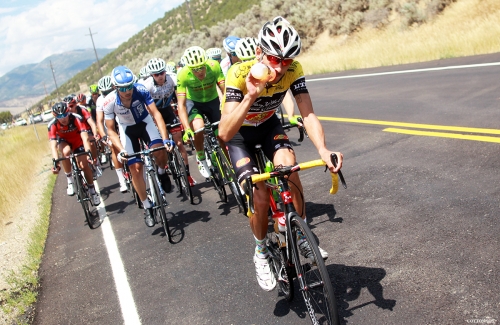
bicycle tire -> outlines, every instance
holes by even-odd
[[[113,170],[115,168],[112,160],[112,156],[111,152],[107,152],[106,155],[110,168],[110,170]]]
[[[230,189],[234,196],[238,206],[239,212],[246,216],[247,212],[246,198],[242,192],[239,185],[235,174],[231,164],[224,153],[223,153],[222,149],[218,148],[216,152],[219,158],[221,165],[223,173],[224,178],[226,181]]]
[[[150,180],[150,185],[152,185],[152,192],[154,204],[153,210],[156,215],[160,217],[160,220],[164,229],[165,234],[171,243],[171,236],[165,209],[164,203],[164,199],[161,194],[155,172],[151,170],[148,172]]]
[[[177,172],[176,170],[177,176],[178,181],[179,179],[179,192],[183,195],[189,200],[190,204],[193,204],[193,197],[192,192],[187,173],[186,165],[178,148],[176,147],[173,152],[173,159],[176,163],[178,167]]]
[[[267,233],[267,242],[268,248],[271,254],[271,269],[277,281],[280,290],[288,302],[292,301],[294,297],[294,284],[293,279],[295,275],[295,271],[288,261],[286,257],[286,247],[282,245],[278,237],[279,236],[276,232],[272,231]]]
[[[168,160],[168,167],[172,177],[175,183],[175,187],[176,187],[180,194],[182,194],[182,191],[179,176],[180,172],[179,171],[178,163],[176,160],[175,162],[174,153],[173,151],[171,152],[167,152]],[[175,149],[176,148],[172,149],[175,150]]]
[[[223,202],[227,202],[227,194],[224,185],[224,180],[221,174],[220,169],[218,162],[214,160],[211,154],[205,150],[206,157],[210,157],[209,158],[211,162],[211,166],[209,167],[211,174],[211,180],[214,186],[214,187],[218,193],[221,201]]]
[[[319,251],[317,243],[311,231],[302,218],[297,213],[293,212],[290,218],[291,232],[289,232],[288,244],[292,245],[291,247],[293,259],[298,276],[298,282],[300,286],[300,290],[308,311],[308,314],[313,324],[325,324],[338,325],[339,321],[336,301],[332,284],[329,277],[326,267]],[[310,246],[316,263],[310,263],[310,260],[301,255],[296,235],[299,230],[303,233]]]
[[[88,192],[86,192],[83,186],[83,180],[79,170],[75,173],[74,171],[73,177],[74,181],[76,184],[76,188],[77,198],[81,204],[82,208],[84,211],[85,217],[88,225],[90,229],[94,229],[94,226],[91,213],[88,204],[89,206],[89,199]]]

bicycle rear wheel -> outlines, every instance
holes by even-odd
[[[178,180],[179,192],[183,195],[189,200],[192,205],[193,203],[193,197],[191,188],[189,183],[186,166],[183,159],[181,154],[177,147],[173,150],[173,161],[175,161],[176,167],[176,179]]]
[[[335,325],[339,324],[336,301],[332,284],[329,277],[326,267],[319,251],[317,243],[311,231],[302,218],[295,213],[290,219],[291,233],[288,243],[293,246],[291,248],[297,275],[297,279],[300,286],[300,290],[308,310],[308,314],[313,324],[331,324]],[[315,263],[300,254],[300,249],[298,245],[297,236],[298,230],[305,236],[314,257]]]
[[[153,196],[154,205],[153,209],[157,222],[159,218],[163,226],[165,235],[171,243],[171,235],[165,210],[166,203],[161,193],[156,176],[155,172],[151,170],[149,173],[151,191],[151,193]]]
[[[216,153],[221,164],[222,170],[224,174],[223,176],[227,183],[236,200],[237,204],[239,208],[239,212],[246,216],[247,212],[247,206],[245,202],[245,198],[237,181],[237,179],[231,164],[224,153],[219,147]]]

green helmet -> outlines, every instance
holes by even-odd
[[[92,94],[94,94],[99,93],[98,86],[97,84],[93,84],[89,86],[90,92]]]

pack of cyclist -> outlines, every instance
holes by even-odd
[[[162,58],[151,58],[136,76],[126,66],[116,66],[109,75],[90,86],[91,97],[87,102],[80,96],[69,96],[52,107],[55,118],[49,125],[49,137],[54,158],[61,154],[66,157],[71,151],[91,150],[94,158],[98,155],[91,146],[92,134],[110,146],[121,192],[125,191],[122,164],[127,164],[132,174],[132,182],[143,204],[146,226],[153,227],[152,204],[148,199],[140,157],[125,159],[126,154],[140,151],[140,140],[151,148],[163,146],[168,150],[177,145],[187,168],[190,186],[197,184],[189,173],[188,154],[183,144],[193,139],[199,172],[206,179],[210,174],[204,148],[204,132],[192,132],[204,129],[205,118],[211,123],[219,122],[216,132],[222,148],[226,149],[236,176],[241,185],[245,177],[259,173],[253,148],[260,143],[265,154],[275,165],[289,166],[297,163],[294,150],[275,112],[284,104],[291,123],[298,123],[294,111],[294,100],[309,136],[320,156],[332,173],[337,173],[342,167],[343,155],[327,148],[323,129],[314,111],[301,64],[294,59],[301,51],[301,41],[297,32],[285,18],[278,16],[261,28],[257,38],[229,36],[221,43],[226,55],[224,59],[220,48],[204,49],[198,46],[188,47],[179,61],[166,63]],[[262,182],[253,188],[254,213],[249,219],[256,246],[253,258],[259,285],[265,290],[273,290],[277,282],[271,271],[266,240],[268,222],[269,196],[265,186]],[[167,157],[165,150],[155,151],[160,182],[165,192],[170,192],[172,185],[166,169]],[[289,177],[296,210],[303,211],[301,218],[306,219],[300,179],[296,172]],[[262,63],[275,73],[261,79],[254,77],[250,69],[257,63]],[[305,238],[299,238],[301,254],[307,255],[310,248]],[[183,126],[171,131],[174,140],[170,141],[166,125],[180,122]],[[63,168],[68,178],[68,195],[72,194],[70,186],[70,168],[63,161]],[[89,188],[95,204],[99,202],[99,197],[89,182]],[[91,179],[87,163],[81,162],[86,178]],[[334,167],[330,159],[331,154],[336,154],[339,163]],[[329,256],[324,250],[319,249],[324,260]],[[89,162],[98,166],[99,160]]]

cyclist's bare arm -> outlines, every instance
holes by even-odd
[[[57,145],[57,140],[50,140],[50,146],[53,158],[56,159],[60,158],[59,157],[58,152],[58,147],[57,149],[58,143]]]
[[[86,132],[82,132],[80,133],[83,143],[84,147],[86,151],[91,151],[91,144],[89,138],[89,134]],[[97,157],[93,157],[93,159],[95,158]]]
[[[311,99],[309,93],[300,93],[295,96],[296,101],[301,115],[303,119],[306,130],[308,130],[309,137],[317,149],[323,161],[327,163],[327,165],[331,172],[336,173],[342,168],[343,155],[339,152],[333,152],[327,149],[326,146],[324,132],[321,124],[314,112]],[[335,153],[338,158],[338,163],[337,167],[334,167],[330,159],[331,153]]]
[[[294,102],[290,91],[289,89],[286,93],[286,94],[282,103],[287,115],[289,120],[293,115],[294,117]]]
[[[92,117],[91,116],[88,120],[87,118],[87,122],[91,128],[92,132],[94,135],[98,135],[97,130],[98,132],[96,125],[96,124]]]
[[[225,102],[222,112],[221,119],[219,126],[219,137],[226,142],[232,139],[242,125],[246,115],[248,112],[251,106],[255,101],[260,93],[264,88],[267,80],[260,80],[253,78],[250,73],[246,78],[247,92],[244,96],[242,102]]]
[[[125,149],[124,148],[121,143],[120,139],[115,129],[115,120],[113,119],[106,119],[105,121],[107,129],[108,129],[108,136],[112,143],[118,151],[122,151]]]
[[[98,132],[102,139],[106,134],[104,128],[104,112],[102,111],[96,111],[96,121]]]
[[[177,95],[178,113],[179,118],[185,130],[190,129],[189,121],[187,112],[186,101],[186,97],[187,96],[183,95],[175,94]]]
[[[224,96],[225,92],[225,82],[223,81],[218,84],[218,88],[219,88],[223,96]]]

